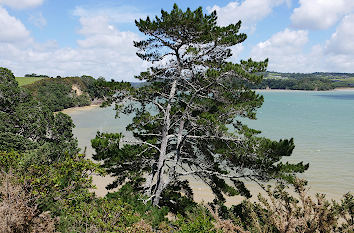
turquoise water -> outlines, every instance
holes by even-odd
[[[260,91],[265,100],[262,108],[258,110],[258,119],[254,121],[246,121],[249,126],[262,131],[262,135],[275,139],[288,138],[293,137],[296,145],[293,156],[286,160],[294,162],[303,161],[310,164],[310,168],[302,177],[308,179],[313,192],[325,193],[330,197],[337,198],[346,192],[354,190],[354,91],[309,92],[299,91]],[[80,110],[67,112],[72,118],[76,126],[74,133],[77,137],[81,148],[87,147],[88,156],[93,152],[90,146],[90,139],[94,138],[97,131],[106,131],[110,132],[123,131],[130,118],[126,116],[115,120],[112,108],[95,108],[87,110]]]
[[[302,177],[308,179],[313,190],[317,192],[328,193],[329,196],[335,197],[349,191],[354,191],[354,91],[348,91],[313,92],[297,91],[290,92],[282,91],[275,92],[260,91],[265,100],[263,106],[258,112],[258,120],[254,121],[249,121],[249,126],[262,130],[262,135],[275,139],[288,138],[293,137],[296,145],[292,158],[287,159],[290,161],[302,161],[310,163],[310,168]]]

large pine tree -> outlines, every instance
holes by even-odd
[[[244,184],[245,179],[260,182],[276,179],[290,179],[298,172],[303,172],[308,167],[301,164],[281,163],[282,156],[290,156],[294,147],[293,140],[281,140],[277,142],[257,136],[258,132],[242,124],[242,118],[255,119],[256,111],[262,104],[264,98],[246,87],[248,82],[258,83],[263,79],[258,73],[266,70],[268,61],[255,62],[250,59],[236,64],[230,61],[231,47],[243,42],[246,38],[245,34],[239,33],[241,22],[223,27],[217,25],[216,12],[204,14],[201,7],[192,12],[189,8],[184,12],[175,4],[171,12],[161,11],[161,16],[150,19],[136,21],[136,25],[140,31],[146,35],[145,40],[133,43],[139,50],[137,54],[141,59],[152,63],[151,67],[137,77],[147,83],[141,88],[130,89],[128,94],[122,92],[116,97],[118,101],[126,100],[119,110],[125,113],[134,113],[135,117],[127,129],[133,133],[135,140],[127,140],[120,134],[111,134],[99,133],[92,143],[96,151],[95,159],[104,161],[103,165],[109,173],[117,178],[110,188],[129,182],[137,189],[145,193],[155,205],[159,205],[164,197],[171,198],[168,194],[182,192],[189,196],[193,195],[185,177],[192,176],[208,185],[219,200],[224,200],[223,194],[230,195],[240,194],[250,196]]]

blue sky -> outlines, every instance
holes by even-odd
[[[6,67],[12,70],[16,76],[22,76],[27,73],[34,73],[65,76],[86,74],[96,77],[102,76],[108,79],[134,81],[133,77],[148,66],[135,55],[136,50],[132,45],[134,40],[140,40],[143,36],[134,26],[134,19],[158,15],[161,9],[170,11],[174,2],[184,9],[188,7],[194,9],[201,5],[205,12],[217,11],[219,25],[225,25],[242,20],[242,29],[249,37],[244,43],[233,48],[233,61],[250,58],[257,60],[270,59],[268,70],[286,72],[313,72],[317,71],[340,72],[354,72],[354,0],[239,0],[231,1],[221,0],[215,1],[207,0],[189,1],[101,0],[0,0],[0,66]]]

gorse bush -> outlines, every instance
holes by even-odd
[[[15,232],[31,232],[44,233],[56,232],[55,224],[57,223],[57,219],[51,217],[50,213],[41,211],[37,203],[39,197],[31,192],[31,186],[21,183],[18,178],[13,175],[11,171],[7,172],[0,172],[0,232],[8,233]]]
[[[272,188],[269,185],[266,190],[267,196],[258,195],[258,202],[254,203],[246,201],[237,206],[232,207],[228,217],[233,218],[233,223],[237,224],[245,230],[252,232],[273,232],[286,233],[297,232],[301,233],[320,232],[353,232],[354,228],[353,219],[354,202],[353,195],[349,193],[345,195],[340,203],[327,201],[324,194],[316,194],[315,198],[308,195],[304,180],[296,179],[292,187],[295,194],[291,195],[284,184],[279,184]]]

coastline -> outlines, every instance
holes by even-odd
[[[92,109],[100,107],[103,101],[99,100],[95,100],[89,105],[88,106],[74,107],[69,108],[58,111],[63,113],[68,114],[74,113],[78,111],[85,111],[92,110]],[[262,92],[313,92],[316,90],[299,90],[281,89],[253,89],[253,91]],[[341,88],[336,88],[331,90],[321,91],[315,91],[318,92],[324,92],[339,91],[337,92],[344,91],[353,91],[354,93],[354,86],[353,88],[347,87],[339,87]]]
[[[334,91],[354,91],[354,86],[353,88],[347,87],[342,87],[340,88],[335,88]]]
[[[85,111],[93,109],[100,107],[100,104],[94,103],[91,104],[87,106],[75,107],[73,107],[69,108],[61,110],[62,111],[57,111],[59,112],[66,113],[64,114],[69,114],[79,111]]]
[[[85,111],[94,109],[100,107],[101,105],[104,101],[101,99],[96,99],[92,101],[91,100],[91,104],[86,106],[77,107],[73,107],[61,110],[57,112],[61,112],[65,114],[70,114],[79,111]]]
[[[341,88],[336,88],[329,90],[318,91],[314,90],[300,90],[282,89],[253,89],[254,91],[269,92],[323,92],[340,91],[354,91],[354,88],[346,87],[339,87]]]

